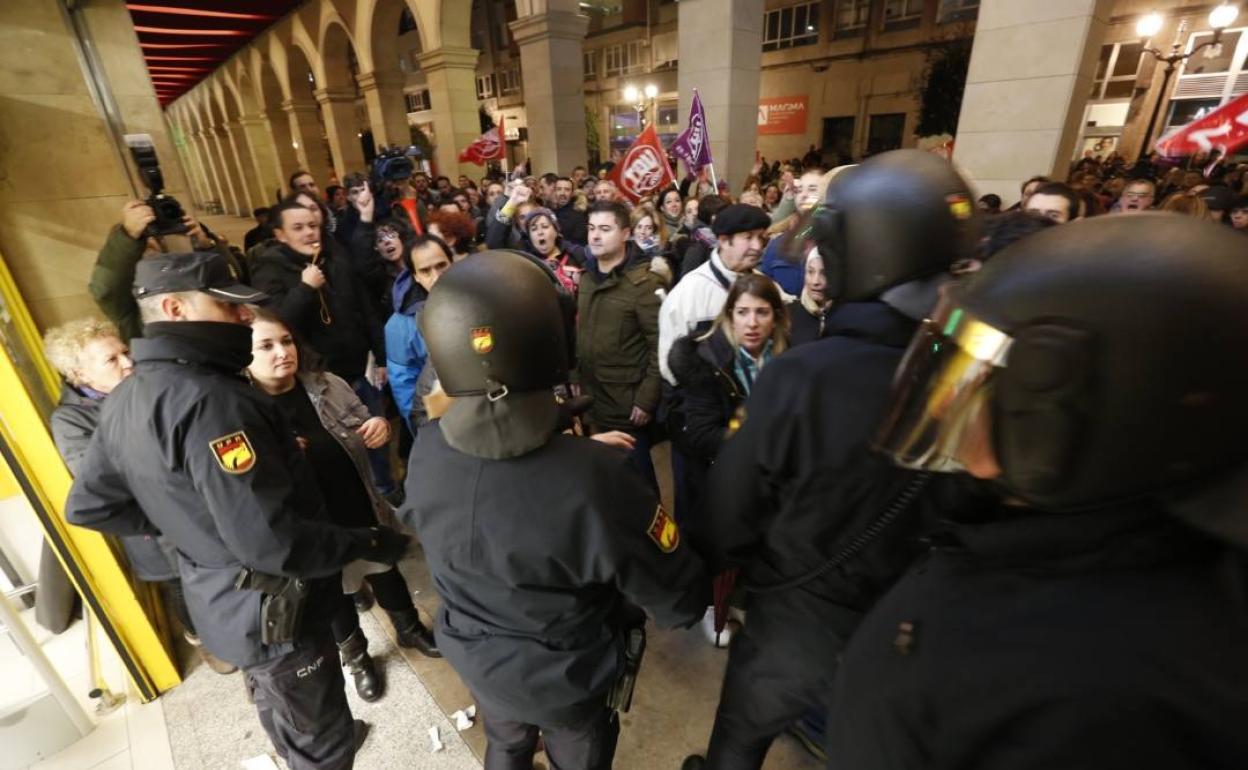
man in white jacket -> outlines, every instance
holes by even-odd
[[[711,228],[719,240],[708,261],[683,277],[665,298],[660,310],[658,351],[661,373],[668,384],[677,384],[668,364],[668,355],[675,340],[697,330],[700,326],[705,329],[721,311],[731,286],[738,275],[753,272],[760,261],[766,241],[766,231],[771,224],[770,217],[759,207],[743,204],[735,204],[724,208],[715,218]]]

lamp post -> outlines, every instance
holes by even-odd
[[[623,89],[623,96],[625,101],[633,106],[638,115],[638,134],[643,130],[646,122],[646,114],[649,108],[654,105],[657,99],[658,87],[651,82],[640,89],[630,84]]]
[[[1238,14],[1238,7],[1224,2],[1212,10],[1207,18],[1213,33],[1212,38],[1197,45],[1187,52],[1181,52],[1188,25],[1187,18],[1181,20],[1169,54],[1164,53],[1155,47],[1149,45],[1151,38],[1161,30],[1164,20],[1160,14],[1152,13],[1142,17],[1137,21],[1136,30],[1144,46],[1144,51],[1160,63],[1165,64],[1161,89],[1154,105],[1139,154],[1138,159],[1143,160],[1147,157],[1162,102],[1166,97],[1169,82],[1179,63],[1184,62],[1200,50],[1221,45],[1221,36],[1224,29],[1234,22]]]

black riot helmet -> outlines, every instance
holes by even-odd
[[[500,400],[509,394],[545,390],[567,381],[571,363],[568,304],[550,270],[529,255],[507,249],[474,253],[451,267],[438,281],[431,292],[421,318],[421,329],[443,390],[450,396],[486,396],[491,400]]]
[[[1248,446],[1243,437],[1248,431],[1248,268],[1242,236],[1208,223],[1163,212],[1126,217],[1102,217],[1049,228],[1009,246],[964,283],[951,285],[932,318],[922,325],[895,377],[893,398],[877,444],[904,465],[934,471],[1000,467],[996,478],[1010,496],[1047,511],[1078,511],[1142,497],[1181,497],[1222,484],[1238,472],[1240,495],[1229,508],[1241,513],[1248,498]],[[1208,529],[1218,529],[1199,515],[1188,518]],[[1205,506],[1226,514],[1225,494],[1220,505]],[[992,447],[984,466],[982,446]]]
[[[827,189],[824,202],[807,213],[788,242],[792,248],[805,252],[804,242],[813,241],[823,257],[828,284],[827,296],[837,301],[858,301],[876,298],[891,287],[946,271],[956,261],[973,257],[977,239],[978,216],[971,189],[948,161],[920,150],[898,150],[879,154],[834,176]]]

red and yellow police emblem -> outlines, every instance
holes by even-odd
[[[474,351],[478,354],[484,355],[492,351],[494,342],[492,334],[492,327],[478,327],[471,329],[471,343]]]
[[[225,472],[233,474],[242,474],[247,472],[255,465],[256,459],[255,453],[249,440],[243,431],[237,431],[210,442],[211,449],[219,465]]]
[[[664,553],[671,553],[680,545],[680,532],[675,522],[660,504],[656,508],[655,515],[648,529],[648,535]]]
[[[954,193],[945,197],[951,213],[956,219],[963,220],[969,219],[973,216],[974,207],[967,195],[960,193]]]

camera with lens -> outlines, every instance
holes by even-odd
[[[413,144],[406,147],[392,145],[382,147],[373,162],[372,173],[375,188],[379,188],[382,184],[400,181],[410,178],[415,170],[415,164],[412,158],[421,158],[421,150]]]
[[[124,136],[143,183],[151,193],[145,202],[153,211],[155,218],[148,226],[144,233],[144,237],[151,237],[186,233],[188,229],[183,220],[187,214],[177,199],[163,192],[163,178],[152,138],[149,134],[133,134]]]

